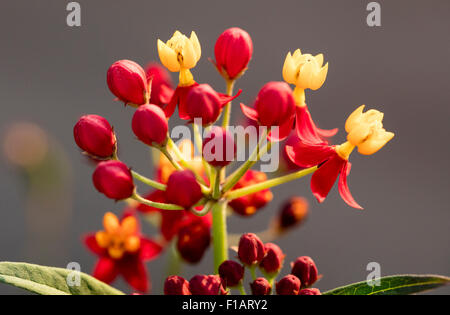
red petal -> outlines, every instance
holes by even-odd
[[[345,163],[340,174],[340,177],[338,185],[339,191],[340,194],[342,199],[350,206],[362,210],[363,208],[356,202],[352,196],[348,187],[347,180],[347,176],[349,175],[351,167],[351,162],[346,162],[348,163]]]
[[[303,167],[310,167],[318,165],[336,154],[334,149],[327,145],[314,145],[303,143],[302,141],[298,141],[295,145],[286,145],[285,147],[286,153],[290,160],[297,165]]]
[[[295,117],[296,116],[292,116],[291,118],[282,125],[279,126],[277,134],[273,132],[269,132],[268,137],[267,137],[269,141],[281,141],[287,138],[290,134],[293,128]]]
[[[191,118],[188,114],[186,110],[186,99],[190,89],[198,85],[200,85],[199,84],[195,82],[195,83],[189,86],[183,87],[178,87],[179,91],[179,98],[178,103],[179,117],[184,120],[191,120]]]
[[[328,130],[324,129],[321,129],[317,127],[316,130],[318,134],[321,138],[330,138],[336,135],[339,129],[337,128],[332,129]]]
[[[135,289],[141,292],[148,292],[150,287],[150,283],[147,271],[145,265],[140,260],[131,258],[126,258],[121,264],[120,268],[120,272],[128,284]]]
[[[83,241],[88,249],[93,253],[99,256],[101,256],[105,255],[106,251],[98,245],[96,240],[95,238],[95,234],[90,234],[86,236],[85,236]]]
[[[146,261],[151,260],[155,258],[160,254],[162,250],[162,246],[152,240],[144,238],[141,238],[140,258],[142,261]]]
[[[240,88],[239,91],[234,96],[230,96],[225,94],[219,93],[217,93],[219,97],[221,103],[221,107],[225,106],[227,103],[233,100],[239,96],[242,92],[242,91]]]
[[[252,120],[258,121],[258,114],[256,110],[247,106],[242,103],[240,105],[242,111],[245,116]]]
[[[296,106],[296,128],[298,137],[303,141],[313,144],[327,143],[326,141],[322,140],[320,136],[317,131],[317,128],[312,119],[307,106],[301,106],[303,107]]]
[[[171,98],[169,103],[163,109],[167,118],[169,118],[172,116],[179,101],[180,87],[177,87],[174,92]]]
[[[167,104],[171,101],[173,94],[174,96],[174,91],[170,86],[164,85],[162,85],[158,88],[160,88],[159,98],[159,102],[163,104]]]
[[[336,180],[344,165],[347,161],[343,159],[335,152],[335,155],[328,160],[322,165],[319,168],[312,176],[311,181],[311,189],[313,194],[320,203],[323,202],[326,197],[333,186]]]
[[[110,283],[114,281],[117,276],[119,272],[118,266],[116,265],[116,261],[108,257],[104,257],[100,258],[95,267],[93,272],[93,276],[99,280],[104,282],[106,283]]]
[[[177,211],[163,210],[161,211],[162,217],[160,229],[161,233],[164,237],[166,240],[170,240],[177,234],[180,227],[180,224],[183,220],[185,216],[185,211]]]

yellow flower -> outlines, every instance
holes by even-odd
[[[389,141],[394,137],[394,133],[385,131],[382,122],[384,114],[374,109],[369,110],[364,113],[363,112],[365,105],[362,105],[353,112],[348,118],[345,125],[345,129],[348,134],[347,139],[350,144],[358,147],[358,152],[365,155],[370,155],[376,152],[384,146]]]
[[[103,222],[104,230],[96,233],[95,236],[98,246],[107,250],[111,258],[116,259],[121,259],[125,253],[134,253],[138,251],[141,245],[138,233],[139,227],[136,218],[132,216],[126,217],[120,222],[118,218],[112,213],[109,212],[104,215]]]
[[[201,56],[201,49],[199,41],[194,31],[193,30],[189,39],[183,34],[178,31],[176,31],[170,40],[165,43],[158,39],[157,46],[160,59],[163,65],[169,70],[173,72],[178,72],[183,69],[191,69],[196,65]]]
[[[308,89],[317,90],[322,86],[326,78],[328,70],[328,63],[323,67],[323,55],[321,54],[314,56],[310,54],[302,54],[298,48],[291,56],[290,52],[287,54],[283,68],[283,77],[286,82],[296,85],[296,87],[303,90]]]

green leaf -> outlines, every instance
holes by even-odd
[[[42,295],[123,295],[124,293],[86,274],[80,272],[75,275],[80,278],[79,286],[69,286],[66,279],[72,279],[75,271],[66,269],[42,266],[24,263],[6,262],[0,262],[0,283],[9,284],[26,290],[35,293]]]
[[[366,281],[352,284],[334,289],[323,294],[326,295],[407,295],[426,291],[450,284],[450,279],[449,277],[434,275],[397,275],[393,276],[389,276],[380,278],[381,282],[379,286],[369,286]]]

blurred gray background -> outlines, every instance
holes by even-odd
[[[104,211],[120,212],[124,205],[115,203],[96,192],[91,182],[93,167],[80,154],[73,140],[72,128],[81,114],[94,113],[106,117],[114,126],[118,136],[122,160],[149,176],[152,171],[147,149],[134,138],[130,126],[133,110],[115,102],[106,85],[106,69],[117,59],[131,59],[143,65],[157,58],[156,39],[167,40],[177,28],[186,34],[195,29],[202,46],[202,58],[193,72],[197,81],[209,83],[219,91],[224,91],[223,81],[207,59],[214,56],[214,43],[219,34],[228,27],[238,26],[248,31],[253,38],[254,54],[249,69],[237,86],[245,91],[239,100],[249,103],[266,81],[282,80],[281,71],[286,53],[297,48],[316,54],[322,51],[330,64],[327,81],[319,91],[307,93],[307,99],[313,116],[323,128],[341,127],[336,143],[344,140],[343,126],[347,115],[361,103],[385,112],[385,128],[397,134],[388,145],[373,156],[351,155],[353,166],[348,182],[355,199],[365,207],[364,211],[353,210],[341,200],[335,187],[322,205],[317,204],[309,190],[309,179],[275,188],[273,203],[251,219],[232,218],[229,224],[231,232],[238,233],[263,230],[282,202],[294,195],[306,195],[311,205],[309,220],[305,225],[277,241],[287,254],[284,273],[288,270],[288,262],[301,255],[313,256],[323,277],[317,286],[322,290],[366,279],[368,262],[380,262],[382,275],[405,273],[429,273],[450,275],[449,145],[450,127],[449,58],[450,2],[446,0],[420,1],[381,1],[382,27],[367,27],[367,1],[298,0],[292,1],[94,1],[80,0],[83,26],[70,28],[66,24],[66,6],[69,1],[43,0],[38,1],[2,0],[0,7],[0,87],[1,101],[0,128],[2,137],[15,121],[27,121],[35,123],[48,133],[50,149],[57,158],[58,171],[49,192],[40,194],[43,183],[31,185],[24,174],[2,154],[0,158],[0,260],[21,261],[64,267],[71,261],[80,262],[83,271],[91,272],[95,259],[79,242],[84,233],[100,229]],[[166,261],[165,255],[149,264],[154,293],[161,293]],[[211,270],[211,250],[201,265],[185,267],[184,277]],[[0,293],[20,293],[24,292],[0,284]],[[236,122],[242,115],[235,105],[233,116]],[[450,287],[434,291],[443,294],[450,294]],[[121,280],[115,285],[130,292]]]

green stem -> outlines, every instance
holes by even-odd
[[[210,191],[202,177],[194,171],[188,161],[186,161],[183,155],[171,138],[169,138],[167,143],[167,147],[173,152],[178,160],[179,160],[180,164],[175,160],[170,153],[165,147],[160,148],[161,151],[168,159],[177,170],[183,170],[183,168],[193,171],[197,180],[200,184],[203,193],[208,194]],[[181,164],[183,167],[181,167],[180,165]]]
[[[144,198],[137,193],[135,192],[132,196],[131,198],[143,204],[160,209],[167,210],[184,210],[184,208],[174,204],[170,204],[164,203],[154,202]]]
[[[242,281],[237,287],[237,288],[239,291],[241,295],[246,295],[246,292],[244,287],[242,283]]]
[[[194,133],[194,137],[195,143],[197,150],[202,158],[202,161],[205,172],[208,178],[209,178],[211,173],[210,166],[203,158],[202,152],[203,148],[203,141],[201,133],[197,124],[193,123],[192,125]]]
[[[217,200],[220,196],[220,186],[221,178],[222,168],[212,168],[214,175],[214,180],[213,182],[214,184],[215,185],[211,186],[213,190],[212,193],[212,198]]]
[[[147,185],[150,186],[159,190],[165,191],[166,189],[166,185],[150,179],[146,177],[141,175],[138,173],[134,171],[131,171],[133,177],[137,180],[138,180]]]
[[[225,196],[229,201],[238,198],[255,193],[262,190],[266,189],[286,183],[300,178],[315,172],[319,167],[316,166],[309,168],[289,174],[287,175],[272,179],[256,184],[242,188],[231,191]]]
[[[209,213],[209,212],[214,204],[214,202],[212,201],[210,201],[206,203],[202,210],[198,211],[194,209],[190,209],[191,213],[195,214],[195,215],[200,217],[204,216]]]
[[[253,265],[249,267],[249,268],[251,275],[253,281],[256,280],[257,276],[256,278],[256,265]]]
[[[227,103],[227,104],[225,107],[223,116],[222,127],[226,128],[229,126],[231,114],[231,101]],[[226,83],[226,94],[230,96],[232,95],[235,82],[235,80],[227,80]]]
[[[231,174],[225,182],[223,189],[224,193],[233,188],[242,176],[262,157],[270,148],[272,143],[268,141],[265,146],[260,150],[260,148],[265,140],[267,135],[267,131],[265,128],[261,135],[258,143],[256,147],[246,162],[242,165],[234,172]]]
[[[168,257],[168,265],[166,273],[167,276],[178,275],[180,274],[182,268],[182,262],[179,254],[176,248],[176,242],[172,240],[170,247],[170,249]]]
[[[177,170],[183,170],[183,167],[176,161],[175,160],[167,149],[166,147],[161,147],[160,150],[166,157],[175,168]],[[168,142],[168,147],[172,149],[172,151],[175,151],[171,148],[176,147],[176,145],[169,145],[169,143],[173,143],[171,139]],[[178,155],[177,158],[179,158]]]
[[[214,271],[217,275],[220,264],[224,261],[228,259],[228,252],[227,231],[226,216],[227,202],[222,201],[215,204],[212,210],[212,215],[213,219],[212,226],[213,248],[214,256]]]

